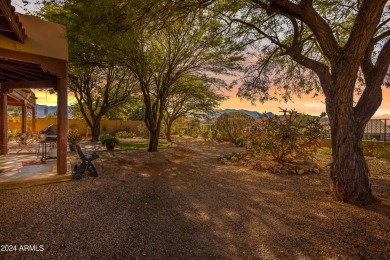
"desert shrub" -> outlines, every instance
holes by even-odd
[[[224,158],[229,161],[235,162],[239,161],[240,157],[240,156],[237,152],[233,151],[229,153],[226,153],[224,156]]]
[[[211,140],[216,141],[222,141],[222,137],[220,133],[217,129],[215,125],[213,125],[210,130],[211,132]]]
[[[388,160],[386,161],[390,161],[390,145],[387,144],[383,142],[378,142],[376,143],[369,143],[364,145],[365,149],[366,147],[370,153],[374,156],[378,158],[382,158]]]
[[[277,162],[290,161],[300,159],[306,160],[313,157],[313,154],[319,146],[321,139],[325,136],[326,132],[320,122],[320,120],[324,115],[323,113],[319,118],[301,114],[293,110],[282,110],[284,116],[276,116],[272,118],[267,116],[263,117],[260,122],[253,123],[251,129],[246,136],[248,141],[247,146],[248,151],[255,153],[261,153],[270,154]]]
[[[212,137],[212,132],[210,128],[206,126],[202,126],[200,132],[200,134],[204,141],[207,141],[211,139]]]
[[[229,113],[225,113],[218,117],[216,121],[215,127],[215,131],[214,136],[216,141],[229,141],[234,142],[237,138],[241,138],[246,130],[250,125],[254,118],[244,113],[238,112],[231,112]]]
[[[137,135],[133,132],[130,132],[120,131],[118,132],[114,135],[118,138],[122,138],[124,139],[129,138],[133,138]]]
[[[146,138],[150,137],[150,132],[146,126],[145,123],[141,123],[143,124],[139,124],[137,128],[138,130],[138,131],[142,137]]]
[[[233,141],[233,144],[238,147],[244,147],[246,142],[247,141],[243,138],[241,137],[237,137],[239,138],[235,138]]]
[[[69,130],[67,137],[68,142],[71,144],[75,144],[79,143],[82,139],[82,136],[79,134],[77,129],[72,129],[74,130]]]
[[[191,137],[195,138],[199,137],[201,131],[200,130],[200,120],[198,118],[194,117],[193,119],[192,117],[188,124],[188,135]]]
[[[161,124],[159,136],[161,138],[165,138],[166,136],[167,130],[167,126],[165,122],[162,122]]]
[[[200,134],[200,129],[197,127],[191,127],[188,132],[188,135],[194,138],[197,138]]]
[[[179,136],[181,137],[185,135],[187,131],[185,130],[187,129],[180,129],[179,132]]]

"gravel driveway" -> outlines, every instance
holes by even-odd
[[[350,259],[390,259],[390,171],[386,162],[381,168],[385,172],[378,176],[373,173],[373,189],[379,201],[368,207],[357,207],[334,201],[328,191],[330,179],[326,173],[301,176],[283,176],[260,172],[237,166],[219,164],[218,156],[227,151],[238,150],[229,144],[218,144],[182,140],[175,148],[161,149],[159,153],[148,153],[144,151],[124,151],[102,154],[106,163],[106,174],[97,178],[87,176],[81,180],[14,190],[0,190],[0,259],[133,259]],[[17,252],[3,252],[12,250],[15,244]]]

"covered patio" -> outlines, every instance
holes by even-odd
[[[27,108],[34,109],[35,102],[31,100],[32,95],[28,89],[54,89],[57,93],[57,126],[58,124],[57,158],[54,169],[56,174],[66,174],[68,169],[67,162],[67,132],[68,128],[67,119],[67,86],[66,81],[67,77],[68,49],[66,30],[64,26],[42,20],[36,17],[16,13],[14,8],[9,0],[0,0],[0,123],[0,160],[6,163],[13,161],[9,154],[7,110],[7,106],[16,104],[22,106],[22,118],[26,117],[25,115]],[[21,132],[26,132],[26,127],[25,120],[23,120]],[[34,118],[34,110],[32,131],[35,131]],[[22,96],[24,92],[27,96]]]

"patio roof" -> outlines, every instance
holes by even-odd
[[[18,16],[15,12],[15,8],[11,5],[11,1],[10,0],[0,1],[0,34],[5,36],[13,40],[23,43],[26,37],[25,29],[24,29],[22,24],[19,20]]]
[[[14,9],[9,0],[0,0],[0,119],[0,154],[7,154],[8,150],[7,143],[7,105],[9,98],[16,89],[45,88],[54,88],[58,93],[57,97],[58,115],[57,120],[58,128],[57,159],[58,173],[66,173],[67,125],[67,87],[66,82],[67,76],[68,54],[68,40],[65,26],[58,24],[42,20],[37,17],[19,14],[15,13]],[[26,115],[27,103],[23,100],[22,104],[23,108],[23,114]]]
[[[11,59],[3,57],[0,57],[0,80],[1,88],[5,90],[19,88],[56,88],[56,76],[50,73],[43,71],[42,67],[38,64]]]
[[[36,98],[34,93],[29,89],[16,89],[7,94],[7,105],[12,106],[22,106],[23,101],[27,107],[31,109],[34,109],[36,102]]]

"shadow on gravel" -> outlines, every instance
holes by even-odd
[[[333,201],[327,191],[329,177],[322,175],[298,176],[281,176],[258,172],[239,167],[223,165],[216,160],[220,154],[235,148],[227,144],[214,144],[207,148],[202,141],[199,145],[190,144],[172,149],[165,149],[158,153],[148,153],[144,151],[127,151],[105,154],[106,172],[102,177],[96,178],[88,176],[79,181],[12,191],[0,191],[0,225],[2,229],[0,236],[0,244],[15,244],[30,243],[46,245],[43,253],[36,252],[33,257],[68,259],[102,258],[171,259],[296,259],[300,258],[389,259],[390,229],[389,215],[385,213],[389,206],[379,205],[377,211],[364,209]],[[1,257],[32,257],[31,252],[2,254]],[[379,182],[375,185],[389,185]]]

